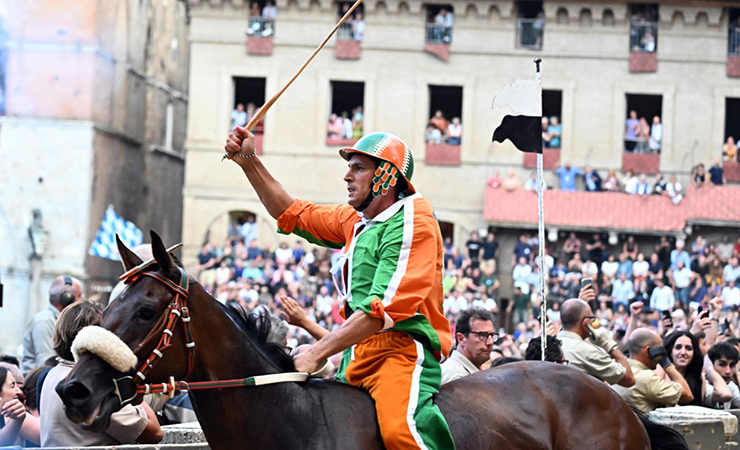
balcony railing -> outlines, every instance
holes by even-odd
[[[523,48],[535,50],[540,50],[542,46],[544,30],[544,21],[538,18],[532,19],[519,18],[517,21],[517,45],[519,48]]]
[[[630,51],[633,53],[653,53],[657,50],[658,34],[658,23],[654,22],[634,21],[631,22],[630,35]]]
[[[275,21],[271,19],[266,19],[262,17],[249,17],[249,25],[245,33],[249,36],[254,36],[269,37],[274,35],[275,25]]]
[[[426,27],[426,44],[450,44],[452,36],[452,28],[432,23],[428,23]]]
[[[728,48],[728,54],[734,56],[740,56],[740,27],[729,27]]]
[[[337,31],[337,40],[354,40],[354,35],[353,24],[346,22],[341,25]]]

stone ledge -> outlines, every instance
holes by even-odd
[[[207,443],[206,439],[199,423],[195,422],[180,424],[162,426],[163,438],[160,444],[172,444],[183,445],[201,443]]]
[[[709,423],[718,421],[722,423],[724,428],[724,436],[731,437],[738,433],[738,418],[731,412],[695,406],[684,406],[676,408],[661,408],[654,411],[649,414],[651,420],[664,424],[670,422],[674,422],[683,423],[687,422],[692,423]]]

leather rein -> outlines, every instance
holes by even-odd
[[[177,266],[181,276],[180,284],[176,284],[172,281],[156,272],[140,272],[126,273],[125,284],[135,283],[141,276],[150,277],[162,283],[176,295],[168,306],[169,312],[165,311],[157,323],[134,352],[138,357],[138,352],[159,337],[158,343],[144,363],[140,367],[134,376],[126,376],[113,380],[115,393],[122,406],[130,403],[139,396],[150,394],[166,394],[172,399],[178,391],[184,391],[255,386],[287,382],[304,382],[309,378],[309,373],[299,372],[261,375],[237,379],[195,382],[188,382],[194,368],[194,351],[195,345],[190,326],[191,318],[187,304],[190,286],[188,276],[184,269]],[[187,352],[187,371],[184,380],[176,382],[174,376],[169,376],[169,382],[151,384],[146,382],[147,376],[157,363],[165,357],[165,352],[172,347],[172,335],[178,321],[182,323],[186,341],[185,345]],[[123,381],[133,382],[135,390],[131,398],[123,399],[119,385]]]

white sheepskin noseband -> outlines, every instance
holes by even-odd
[[[131,371],[136,367],[137,359],[133,352],[120,338],[110,331],[98,326],[87,326],[80,331],[73,342],[71,350],[76,362],[79,358],[79,356],[86,352],[94,354],[101,358],[118,371],[124,373]]]

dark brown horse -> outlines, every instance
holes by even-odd
[[[514,363],[467,377],[443,386],[436,400],[449,424],[458,449],[484,450],[533,449],[587,450],[604,449],[646,450],[652,448],[646,429],[627,404],[608,386],[576,370],[552,363]],[[197,415],[210,446],[213,450],[252,449],[383,449],[373,403],[364,391],[338,382],[312,379],[307,382],[196,391],[190,393]],[[195,282],[190,282],[188,303],[194,347],[194,369],[187,382],[221,380],[294,371],[292,361],[282,350],[266,342],[266,328],[258,326],[259,319],[246,317],[221,305]],[[141,365],[156,345],[147,336],[165,313],[174,296],[173,289],[155,278],[143,276],[130,285],[104,312],[104,327],[112,331],[137,353]],[[121,407],[112,380],[124,376],[97,356],[84,352],[67,379],[56,387],[70,419],[79,423],[89,418],[94,419],[90,428],[98,430],[106,429],[111,414]],[[172,338],[172,347],[147,375],[147,382],[165,382],[172,376],[182,380],[188,371],[185,331],[178,325]],[[148,268],[178,284],[181,275],[158,236],[152,232],[153,251],[157,264]],[[120,252],[126,271],[142,262],[139,258],[119,242]],[[674,444],[678,439],[663,427],[656,426],[666,444],[663,448],[685,448]],[[123,397],[133,392],[133,388],[126,388]]]

